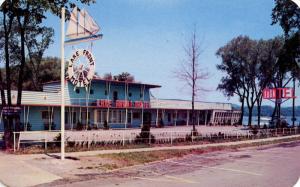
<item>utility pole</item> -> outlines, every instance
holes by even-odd
[[[61,160],[64,160],[65,158],[65,143],[64,139],[65,131],[65,93],[65,72],[64,53],[64,46],[65,28],[65,8],[63,7],[61,11]]]
[[[293,91],[294,91],[293,95],[293,99],[292,114],[292,126],[294,127],[296,119],[295,116],[295,92],[296,92],[295,88],[295,84],[296,80],[294,76],[293,81]]]

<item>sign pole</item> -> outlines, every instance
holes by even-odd
[[[65,158],[65,144],[64,140],[65,130],[65,123],[64,125],[65,119],[65,98],[64,100],[65,94],[65,72],[64,53],[64,47],[65,25],[64,27],[65,21],[65,8],[63,7],[61,11],[61,160],[64,160]]]

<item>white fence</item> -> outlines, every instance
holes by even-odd
[[[195,141],[207,140],[209,141],[219,139],[228,139],[237,140],[243,138],[245,139],[262,138],[281,135],[291,135],[300,133],[300,127],[294,127],[296,128],[272,129],[259,129],[255,134],[252,130],[228,131],[223,131],[194,135],[189,131],[173,131],[169,129],[160,129],[151,131],[151,136],[148,132],[146,136],[141,140],[146,139],[144,143],[152,143],[153,135],[156,143],[160,144],[168,143],[172,145],[174,142]],[[71,141],[75,146],[87,146],[89,149],[91,145],[101,144],[105,145],[110,144],[118,144],[123,145],[128,144],[135,143],[136,138],[140,133],[140,129],[136,130],[121,130],[105,130],[83,131],[65,131],[65,140],[66,144]],[[60,131],[25,131],[23,132],[14,132],[14,151],[19,150],[21,144],[28,144],[43,143],[46,150],[48,143],[60,143]]]

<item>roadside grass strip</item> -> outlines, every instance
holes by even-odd
[[[191,167],[191,166],[195,167],[195,166],[211,169],[213,169],[227,171],[238,173],[252,175],[257,176],[261,176],[263,175],[259,173],[249,172],[251,171],[239,170],[230,168],[226,168],[213,166],[208,166],[200,165],[190,164],[177,162],[168,160],[167,162],[173,163],[179,165],[185,166],[189,166]]]
[[[258,146],[275,143],[278,144],[283,142],[291,141],[290,137],[289,139],[264,142],[256,142],[248,144],[243,143],[243,144],[226,145],[212,146],[205,147],[199,148],[195,147],[194,149],[176,149],[158,150],[146,151],[126,152],[114,153],[102,154],[98,154],[97,156],[108,159],[112,160],[114,165],[110,166],[110,164],[105,165],[106,170],[116,169],[149,163],[160,161],[173,158],[181,158],[187,155],[192,154],[196,155],[199,157],[203,156],[199,154],[202,154],[216,151],[233,150],[238,150],[241,148]],[[257,150],[253,152],[247,151],[245,152],[251,154],[256,153],[253,157],[265,157],[263,151]],[[256,161],[248,161],[239,159],[229,158],[233,160],[233,161],[257,164],[262,164]],[[272,155],[272,157],[290,159],[290,158],[277,155]],[[265,164],[269,164],[266,162],[262,163]],[[218,168],[225,170],[224,168]],[[255,175],[261,175],[256,173]],[[299,138],[297,136],[297,141]],[[234,169],[230,171],[235,171]]]

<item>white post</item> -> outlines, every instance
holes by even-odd
[[[189,111],[187,109],[187,116],[186,120],[187,118],[186,125],[187,127],[189,124]]]
[[[141,119],[142,117],[141,122],[142,122],[141,125],[142,127],[144,124],[144,118],[143,120],[144,116],[144,95],[145,85],[142,85],[142,103],[143,101],[142,108],[142,112]]]
[[[65,120],[65,104],[64,99],[65,95],[64,90],[65,86],[64,82],[65,76],[65,72],[64,53],[64,38],[65,32],[64,34],[65,25],[64,27],[65,21],[65,8],[63,7],[61,11],[61,160],[64,160],[65,158],[65,151],[64,138],[65,128],[64,124]]]
[[[13,132],[14,142],[14,152],[16,152],[16,137],[15,132]]]
[[[126,105],[125,112],[125,130],[127,128],[127,124],[128,114],[128,104],[127,106],[128,102],[128,97],[127,99],[128,93],[128,86],[125,81],[125,107]]]
[[[124,147],[125,145],[125,133],[123,129],[122,133],[123,131],[122,136],[122,141],[123,139],[122,143]]]
[[[156,127],[158,127],[158,118],[159,110],[157,108],[156,119]]]

